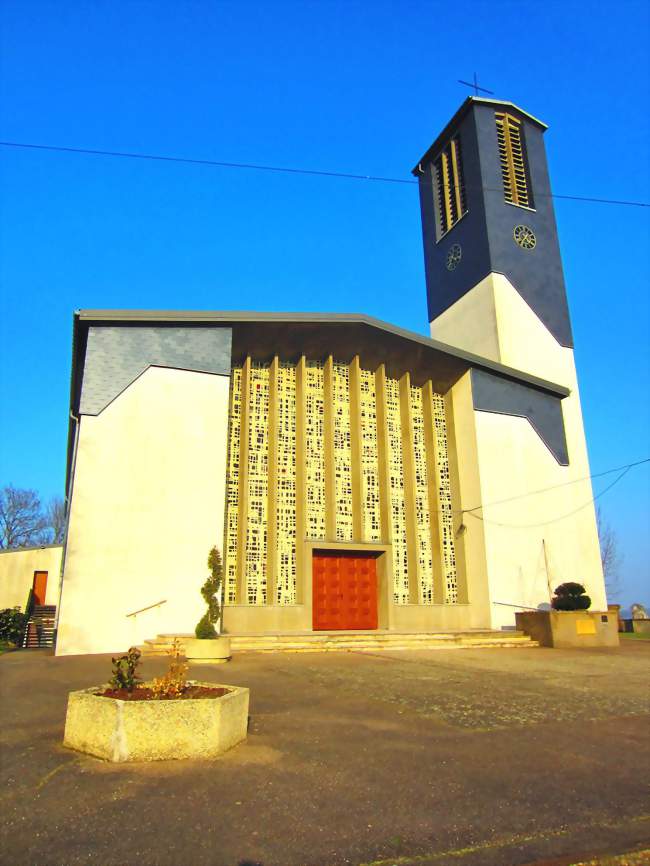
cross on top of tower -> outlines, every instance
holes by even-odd
[[[473,73],[473,82],[467,82],[463,80],[459,80],[457,82],[474,89],[476,97],[478,96],[480,91],[486,94],[494,95],[494,92],[479,86],[476,72]]]

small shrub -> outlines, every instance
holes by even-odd
[[[154,678],[150,687],[152,695],[155,699],[169,699],[180,698],[188,686],[186,680],[186,676],[188,669],[188,665],[181,657],[181,652],[177,637],[174,639],[172,646],[168,652],[169,658],[169,669],[162,677]]]
[[[197,625],[195,631],[196,638],[201,639],[212,639],[217,637],[217,633],[209,618],[209,613],[206,612]]]
[[[17,645],[21,644],[27,619],[25,615],[18,610],[9,608],[0,611],[0,640],[8,642]]]
[[[578,583],[572,582],[568,582],[558,586],[555,590],[555,594],[551,602],[553,609],[560,611],[566,611],[587,610],[591,604],[591,599],[586,593],[584,586]]]
[[[214,626],[220,621],[222,612],[222,605],[219,600],[218,595],[222,585],[223,577],[221,556],[216,546],[210,550],[207,563],[210,570],[210,574],[201,589],[201,593],[208,607],[206,614],[202,617],[195,629],[195,636],[200,639],[211,639],[217,637],[217,632]]]
[[[131,647],[126,654],[121,656],[112,658],[113,668],[113,676],[110,681],[110,685],[116,689],[125,689],[130,692],[135,688],[140,679],[135,672],[140,662],[141,652],[135,647]]]

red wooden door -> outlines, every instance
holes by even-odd
[[[376,629],[378,623],[376,558],[368,555],[350,554],[334,551],[313,553],[313,630],[355,630]]]
[[[45,605],[48,571],[35,571],[33,581],[34,605]]]

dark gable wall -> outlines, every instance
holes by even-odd
[[[569,459],[561,400],[557,397],[502,378],[474,368],[471,373],[473,402],[474,408],[478,411],[522,417],[527,419],[560,465],[569,465]]]
[[[432,163],[425,163],[419,178],[429,316],[430,322],[447,309],[491,272],[503,273],[562,346],[572,347],[573,342],[543,138],[543,131],[524,117],[523,128],[535,211],[505,203],[499,157],[495,113],[498,107],[476,103],[463,116],[457,129],[461,142],[463,167],[468,213],[436,244]],[[523,250],[513,240],[513,229],[520,224],[528,225],[536,235],[537,245],[533,251]],[[446,270],[446,259],[450,247],[457,242],[462,247],[462,260],[453,272]],[[504,110],[517,114],[513,109],[503,105]]]
[[[83,414],[97,415],[151,365],[230,376],[232,329],[224,326],[160,325],[137,326],[101,324],[89,326],[79,411]]]

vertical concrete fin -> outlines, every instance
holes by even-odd
[[[457,603],[481,603],[483,599],[473,597],[474,593],[470,593],[468,571],[471,566],[472,587],[481,587],[487,592],[487,567],[484,532],[482,522],[473,520],[470,528],[464,520],[463,507],[473,507],[480,502],[481,492],[471,390],[471,373],[467,373],[445,396],[445,409],[448,440],[448,454],[453,515],[453,531],[457,573]],[[486,623],[490,624],[489,599],[486,604]]]
[[[277,475],[278,455],[277,451],[278,435],[278,374],[279,360],[277,355],[272,358],[269,370],[269,403],[268,426],[268,474],[267,497],[267,569],[266,604],[276,604],[276,599],[278,563],[277,550]]]
[[[247,355],[242,367],[241,394],[240,462],[239,466],[238,527],[237,576],[236,601],[237,605],[247,603],[246,569],[246,546],[248,515],[248,463],[249,441],[251,358]]]
[[[362,495],[361,410],[360,405],[361,401],[360,382],[360,362],[358,354],[353,359],[349,365],[350,422],[351,446],[351,471],[352,491],[353,539],[357,541],[365,541],[363,534],[364,521]]]
[[[326,526],[326,540],[331,541],[336,541],[336,496],[334,442],[334,369],[333,358],[330,354],[325,361],[323,373],[324,395],[324,435],[325,491]]]
[[[417,605],[420,601],[420,568],[417,544],[417,526],[416,489],[413,425],[411,403],[411,386],[410,375],[408,371],[399,379],[401,433],[404,485],[408,574],[409,603]]]
[[[431,540],[433,579],[433,604],[441,604],[445,602],[443,547],[441,512],[439,466],[433,404],[433,389],[430,379],[422,388],[423,408],[425,431],[426,461]]]
[[[386,396],[386,379],[385,364],[380,364],[375,373],[377,434],[379,487],[382,543],[389,545],[392,541],[392,531],[388,445]]]
[[[301,356],[296,365],[296,604],[304,603],[308,575],[306,571],[308,565],[305,557],[306,521],[305,504],[307,492],[306,487],[305,454],[305,433],[306,399],[305,395],[306,361],[305,356]]]

